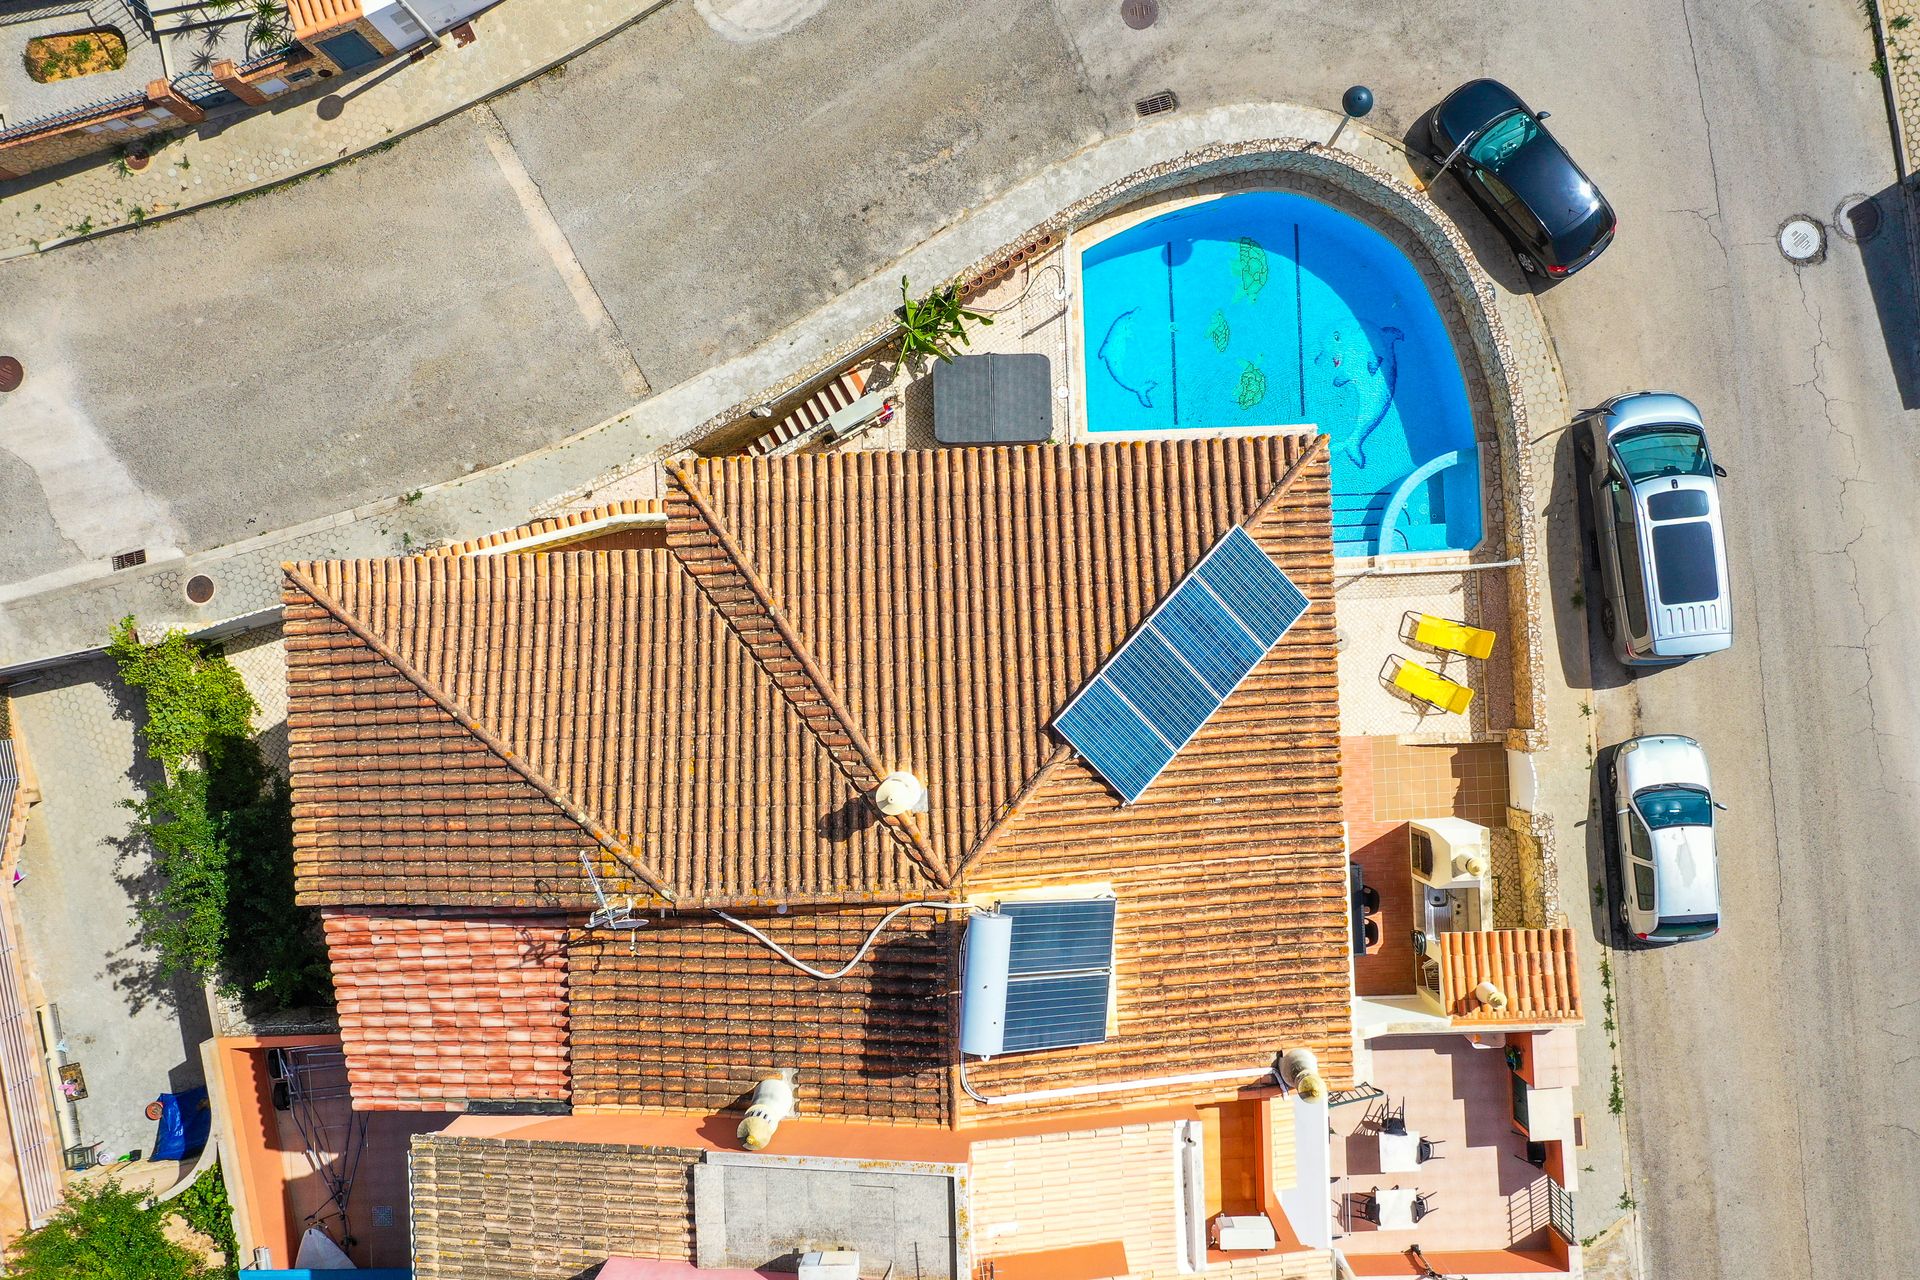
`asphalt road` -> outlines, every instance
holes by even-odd
[[[1600,662],[1597,723],[1604,742],[1647,728],[1693,733],[1708,745],[1723,799],[1727,929],[1709,944],[1618,957],[1628,1119],[1649,1278],[1901,1276],[1920,1215],[1907,1175],[1919,1162],[1920,989],[1909,921],[1920,879],[1913,649],[1915,420],[1899,395],[1916,362],[1896,206],[1882,199],[1888,228],[1862,249],[1836,239],[1824,264],[1795,271],[1772,248],[1779,221],[1890,187],[1894,167],[1870,44],[1853,0],[1708,5],[1697,1],[1163,0],[1159,27],[1129,31],[1114,0],[833,0],[789,32],[757,43],[725,38],[679,3],[538,84],[302,188],[0,268],[0,337],[27,350],[53,390],[0,434],[0,584],[91,561],[135,533],[198,549],[396,492],[563,437],[626,406],[637,373],[660,388],[781,328],[1000,189],[1131,121],[1133,100],[1169,88],[1190,108],[1266,97],[1331,106],[1355,80],[1376,89],[1375,126],[1398,132],[1460,80],[1496,74],[1541,107],[1622,213],[1621,238],[1598,264],[1542,299],[1577,403],[1644,386],[1672,386],[1703,405],[1724,463],[1739,618],[1738,647],[1689,668],[1633,679]],[[1582,634],[1579,564],[1553,565],[1555,623]],[[1547,499],[1555,519],[1576,519],[1565,460]],[[1499,279],[1517,278],[1476,230]]]

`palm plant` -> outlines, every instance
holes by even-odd
[[[903,276],[901,283],[902,360],[921,355],[937,356],[944,361],[951,361],[954,354],[953,344],[971,345],[965,328],[969,322],[989,326],[993,324],[993,317],[964,308],[960,301],[957,286],[950,286],[930,292],[924,299],[915,300],[911,297],[907,278]]]

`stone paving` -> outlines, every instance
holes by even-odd
[[[1891,96],[1894,104],[1902,172],[1911,172],[1920,149],[1920,0],[1879,0],[1876,10],[1880,26],[1879,37],[1887,58],[1881,73],[1890,79]]]
[[[450,40],[415,62],[398,58],[357,77],[329,80],[306,93],[276,100],[270,108],[232,120],[213,118],[160,144],[144,172],[121,172],[108,154],[62,178],[32,176],[0,185],[0,259],[31,253],[83,236],[139,224],[152,218],[233,197],[327,167],[411,132],[547,70],[660,7],[664,0],[568,0],[505,0],[473,21],[479,39],[462,49]]]
[[[134,798],[153,768],[136,746],[134,709],[138,701],[117,679],[111,663],[103,659],[70,666],[11,688],[17,730],[32,746],[41,782],[42,802],[31,810],[19,864],[24,879],[14,889],[32,985],[57,1016],[63,1060],[79,1064],[89,1093],[70,1110],[81,1145],[96,1144],[105,1158],[151,1149],[156,1129],[142,1111],[159,1093],[190,1087],[203,1081],[197,1046],[211,1025],[199,984],[160,976],[131,919],[149,852],[128,842],[129,814],[121,802]]]

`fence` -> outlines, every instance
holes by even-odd
[[[114,113],[145,104],[147,99],[143,92],[135,92],[80,105],[54,114],[41,116],[0,130],[0,144]]]
[[[1546,1180],[1548,1191],[1549,1225],[1568,1244],[1576,1243],[1574,1211],[1572,1192],[1550,1177]]]

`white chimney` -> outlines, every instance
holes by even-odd
[[[761,1080],[756,1088],[753,1100],[737,1130],[737,1137],[748,1151],[762,1151],[769,1145],[778,1126],[794,1109],[797,1072],[793,1069],[782,1069],[778,1075]]]
[[[913,773],[905,771],[894,771],[883,778],[876,788],[873,797],[875,805],[884,816],[896,816],[912,812],[926,812],[928,808],[928,793],[926,788]]]
[[[1282,1083],[1296,1090],[1303,1099],[1310,1102],[1318,1100],[1325,1095],[1326,1086],[1317,1069],[1317,1060],[1311,1049],[1297,1048],[1286,1052],[1281,1061],[1279,1073]]]
[[[1495,1013],[1507,1010],[1509,1001],[1507,996],[1500,988],[1490,981],[1482,981],[1476,985],[1473,991],[1474,997]]]

